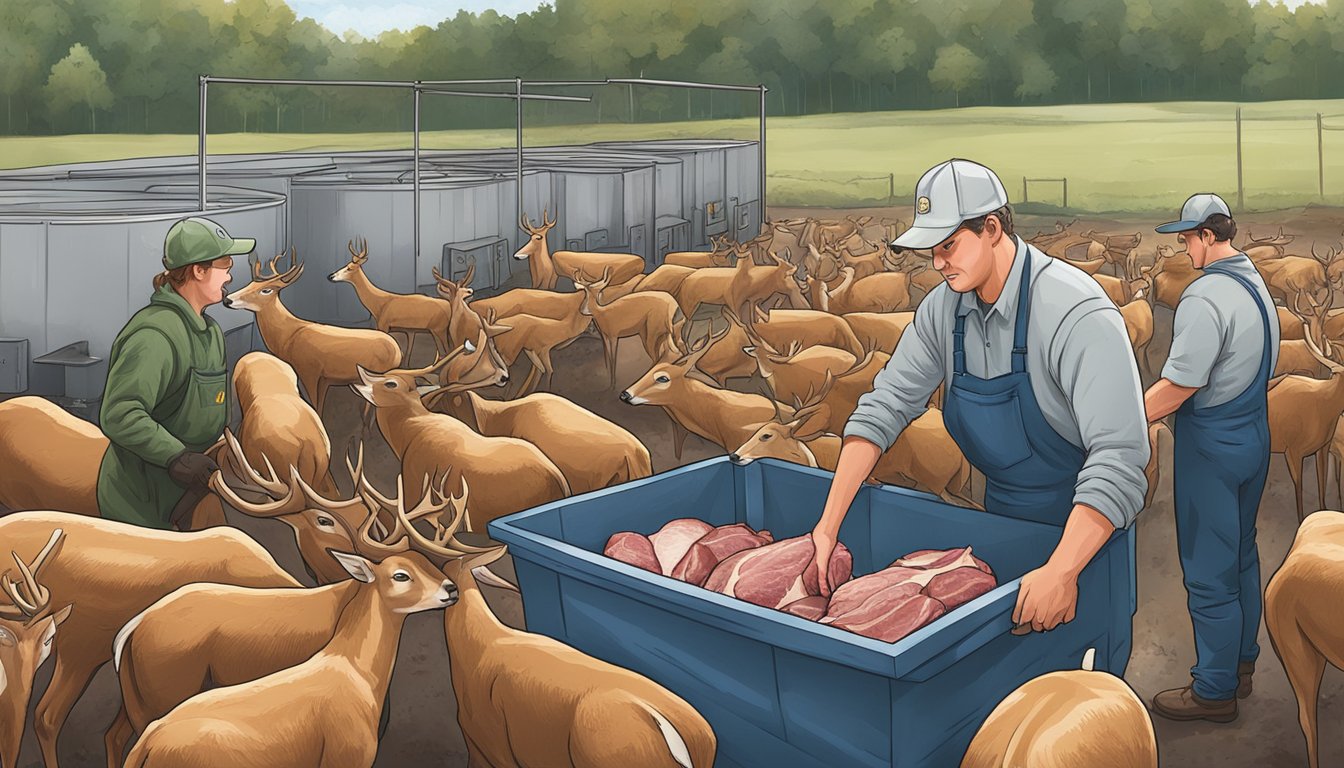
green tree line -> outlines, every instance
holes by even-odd
[[[636,77],[767,85],[769,116],[969,106],[1186,100],[1254,100],[1344,97],[1344,0],[1289,8],[1261,0],[1064,0],[687,0],[651,4],[624,0],[562,0],[516,17],[461,12],[437,25],[365,39],[300,18],[280,0],[0,0],[0,133],[193,132],[197,121],[197,75],[286,78],[439,80],[508,77],[555,80]],[[210,130],[288,132],[406,129],[410,124],[409,96],[403,91],[225,86],[211,96]],[[755,115],[757,97],[609,87],[589,90],[595,103],[528,105],[529,122],[705,119]],[[425,125],[439,128],[511,125],[512,103],[429,99]]]

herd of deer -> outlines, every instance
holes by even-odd
[[[543,764],[565,754],[574,766],[709,766],[717,746],[712,729],[685,701],[648,679],[498,621],[478,585],[514,588],[487,568],[505,549],[469,545],[457,537],[505,514],[653,474],[649,449],[628,430],[546,390],[554,372],[553,354],[596,328],[610,388],[616,390],[618,343],[636,336],[650,368],[618,394],[629,405],[660,406],[671,420],[677,459],[692,432],[744,463],[766,457],[834,470],[844,423],[892,354],[919,301],[942,280],[926,255],[887,249],[901,222],[783,220],[744,244],[717,239],[711,252],[671,253],[650,273],[639,255],[550,251],[546,235],[556,223],[545,215],[513,257],[527,260],[533,285],[475,300],[470,270],[456,281],[435,272],[438,296],[398,294],[379,288],[364,274],[368,245],[349,244],[350,261],[327,278],[349,283],[374,320],[370,329],[305,322],[285,309],[281,292],[301,278],[303,264],[253,263],[253,281],[226,297],[226,305],[253,312],[267,350],[243,356],[232,376],[243,418],[210,452],[221,468],[191,516],[190,532],[146,530],[97,518],[95,481],[107,440],[98,430],[39,397],[0,402],[0,512],[0,536],[19,569],[0,578],[0,768],[14,765],[35,669],[54,649],[55,671],[37,706],[35,730],[47,768],[55,768],[59,730],[97,669],[115,662],[123,705],[106,736],[108,766],[118,766],[137,732],[127,765],[371,764],[402,623],[409,613],[442,609],[459,721],[474,765]],[[1330,310],[1334,286],[1344,277],[1344,260],[1287,255],[1288,235],[1247,245],[1279,299],[1284,345],[1270,397],[1275,451],[1287,455],[1302,510],[1301,465],[1306,455],[1344,457],[1344,369],[1331,355],[1344,346],[1344,315]],[[1122,312],[1142,371],[1157,303],[1172,308],[1197,273],[1186,257],[1162,245],[1152,266],[1137,264],[1138,236],[1074,235],[1062,224],[1031,239],[1043,251],[1092,274]],[[945,430],[938,395],[879,461],[870,480],[923,489],[953,503],[975,506],[971,466]],[[344,493],[331,471],[332,446],[321,416],[332,386],[349,387],[365,402],[365,436],[374,424],[401,465],[395,497],[385,496],[365,477],[362,444]],[[315,588],[304,588],[251,539],[225,524],[224,507],[288,524]],[[430,365],[410,368],[416,336],[431,336],[437,354]],[[1149,500],[1157,485],[1159,423],[1150,430]],[[759,380],[763,394],[730,387],[733,379]],[[1293,683],[1314,717],[1314,689]],[[509,372],[522,357],[531,367],[519,383]],[[480,394],[517,385],[503,399]]]

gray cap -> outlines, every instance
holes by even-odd
[[[1198,228],[1204,224],[1211,215],[1220,214],[1231,217],[1230,209],[1220,197],[1211,193],[1202,193],[1191,196],[1184,204],[1178,221],[1170,222],[1157,227],[1155,231],[1159,233],[1174,233],[1192,230]]]
[[[915,217],[912,226],[889,244],[894,248],[925,249],[936,246],[954,233],[964,221],[992,212],[1008,204],[1006,189],[994,172],[985,166],[964,159],[953,159],[932,168],[923,175],[916,186]]]

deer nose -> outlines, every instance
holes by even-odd
[[[510,379],[509,374],[506,370],[500,373],[500,384],[507,383]]]
[[[628,390],[620,392],[619,399],[623,402],[629,403],[632,397]]]
[[[730,461],[734,463],[741,463],[741,457],[735,452],[729,454]]]
[[[221,301],[225,307],[232,307],[233,302],[231,298],[226,297]]]

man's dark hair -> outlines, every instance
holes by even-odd
[[[989,216],[995,216],[1000,222],[1001,227],[1004,233],[1011,236],[1014,232],[1012,211],[1010,205],[1005,205],[999,209],[975,218],[963,221],[961,227],[968,229],[978,235],[983,232],[986,220]]]
[[[1219,213],[1212,214],[1199,226],[1199,230],[1208,230],[1214,234],[1216,243],[1229,241],[1235,236],[1237,229],[1235,222],[1231,217]]]

